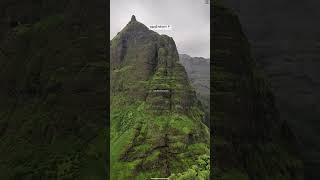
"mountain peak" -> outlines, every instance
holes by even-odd
[[[110,120],[112,134],[110,147],[113,149],[122,149],[110,157],[115,173],[130,168],[125,174],[112,173],[111,179],[135,179],[142,175],[147,179],[154,177],[154,172],[160,177],[165,177],[174,176],[174,173],[182,173],[194,166],[198,167],[196,159],[202,160],[209,164],[209,140],[210,136],[208,127],[202,123],[206,115],[201,108],[194,91],[189,82],[187,74],[184,68],[179,62],[178,52],[173,38],[166,35],[161,35],[151,30],[142,23],[136,21],[135,16],[132,16],[131,20],[115,39],[112,40],[110,48],[110,86],[111,102],[112,106]],[[205,144],[205,146],[198,146],[190,148],[180,148],[185,147],[195,143]],[[167,122],[173,120],[181,123],[173,126]],[[123,118],[121,114],[127,114],[128,111],[131,114],[129,118]],[[139,153],[136,148],[145,148]],[[185,156],[186,153],[191,156]],[[172,157],[169,159],[165,157]],[[183,162],[190,162],[189,164]],[[132,122],[136,123],[131,125]]]
[[[132,15],[131,20],[132,21],[136,21],[136,19],[135,15]]]

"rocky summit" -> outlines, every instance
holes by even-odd
[[[185,69],[179,62],[179,55],[174,41],[171,37],[159,34],[150,30],[132,16],[131,20],[117,36],[112,39],[110,46],[111,92],[111,152],[110,156],[111,162],[111,179],[137,179],[164,178],[169,177],[175,179],[181,177],[200,177],[208,180],[210,167],[209,133],[209,128],[202,122],[205,116],[196,97],[195,92],[189,82]]]

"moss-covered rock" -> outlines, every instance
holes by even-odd
[[[164,35],[160,35],[150,30],[135,19],[130,21],[126,27],[111,41],[110,49],[111,53],[111,156],[111,179],[148,179],[154,177],[168,177],[174,173],[181,173],[186,171],[194,165],[200,156],[206,156],[209,163],[209,128],[201,122],[204,117],[204,113],[199,108],[194,91],[190,85],[184,68],[179,62],[179,58],[175,44],[172,38]],[[206,173],[201,171],[201,176],[206,176],[209,171],[207,168]]]

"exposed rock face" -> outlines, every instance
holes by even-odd
[[[290,130],[286,121],[281,121],[278,117],[269,83],[257,69],[254,61],[251,57],[249,45],[245,36],[242,32],[240,24],[237,17],[229,10],[224,8],[218,3],[213,3],[213,34],[210,36],[213,37],[213,64],[211,84],[212,94],[212,110],[213,120],[212,127],[216,133],[211,139],[212,141],[216,159],[215,163],[217,170],[213,173],[216,179],[250,179],[254,180],[279,179],[285,179],[289,180],[298,179],[303,179],[303,165],[296,152],[295,147],[295,139]]]
[[[5,180],[12,179],[106,179],[106,170],[105,159],[107,158],[105,145],[107,94],[107,64],[105,53],[106,34],[105,29],[105,1],[96,0],[90,1],[31,1],[21,1],[5,0],[0,3],[0,12],[1,26],[7,28],[1,30],[0,51],[0,177]]]
[[[191,166],[200,167],[196,171],[199,177],[209,178],[209,128],[202,123],[204,115],[200,108],[194,92],[189,83],[187,75],[184,68],[179,62],[179,57],[174,40],[166,35],[160,35],[148,29],[146,26],[132,18],[125,28],[111,41],[110,49],[111,55],[110,59],[111,65],[111,155],[111,179],[128,179],[132,178],[149,179],[153,177],[176,177],[175,173],[186,173],[194,167]],[[200,161],[205,163],[201,165],[197,164]]]
[[[320,179],[320,143],[319,119],[320,109],[320,64],[319,37],[320,25],[318,22],[320,15],[319,11],[320,1],[316,0],[297,1],[283,0],[256,1],[252,0],[243,1],[233,0],[227,0],[229,5],[239,16],[241,23],[253,49],[253,55],[257,59],[257,63],[266,73],[271,82],[272,87],[274,91],[278,109],[282,120],[287,120],[292,127],[299,141],[299,146],[302,153],[305,165],[306,179],[311,180],[316,180]]]
[[[136,21],[136,18],[133,14],[131,20],[132,21]]]
[[[195,89],[197,96],[197,97],[201,102],[203,109],[204,110],[206,114],[206,118],[205,122],[209,127],[210,121],[210,61],[211,60],[200,57],[191,57],[185,54],[181,54],[179,55],[181,64],[185,67],[187,73],[191,84]]]

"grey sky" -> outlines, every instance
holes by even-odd
[[[130,20],[132,15],[134,14],[137,20],[147,26],[152,25],[172,25],[172,31],[156,31],[160,34],[166,34],[172,37],[175,41],[180,54],[186,54],[196,57],[200,56],[206,58],[210,58],[210,5],[205,3],[206,0],[111,0],[110,5],[111,3],[110,36],[111,40]]]

